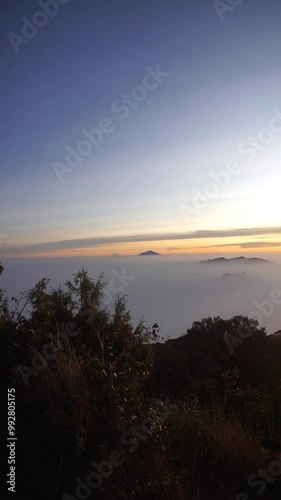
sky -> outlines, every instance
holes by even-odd
[[[281,5],[279,0],[249,0],[221,2],[210,0],[98,1],[86,0],[35,1],[2,0],[0,22],[3,75],[1,85],[1,119],[0,259],[107,256],[113,254],[134,255],[149,249],[165,254],[242,253],[280,252],[281,246],[280,200],[281,74],[280,64],[281,34],[280,27]]]

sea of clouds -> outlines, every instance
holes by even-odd
[[[274,264],[231,262],[220,264],[203,264],[199,261],[211,256],[195,256],[123,256],[80,258],[68,258],[3,260],[4,272],[0,279],[0,286],[7,290],[9,297],[19,297],[20,293],[33,287],[36,282],[43,277],[50,278],[50,286],[56,287],[62,284],[81,268],[87,269],[95,280],[104,271],[106,284],[105,291],[106,308],[112,309],[115,292],[127,295],[129,308],[135,326],[143,318],[149,328],[156,322],[160,327],[160,335],[165,338],[175,338],[186,332],[193,322],[209,316],[220,316],[226,319],[234,315],[244,315],[254,317],[266,328],[269,334],[281,329],[281,256],[268,257]]]

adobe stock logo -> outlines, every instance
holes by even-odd
[[[214,0],[213,5],[214,8],[221,22],[224,20],[225,14],[230,12],[231,13],[234,11],[237,6],[241,5],[244,1],[245,0],[224,0],[226,1],[218,0]]]
[[[247,318],[257,321],[260,326],[265,326],[265,318],[269,318],[272,317],[276,310],[276,306],[281,306],[281,289],[276,289],[271,292],[269,299],[266,299],[259,302],[256,299],[253,303],[256,309],[249,314]],[[253,336],[255,332],[255,329],[251,327],[244,328],[240,327],[237,330],[237,335],[234,335],[228,332],[224,333],[224,339],[229,350],[232,355],[236,346],[243,344],[245,340]]]
[[[119,123],[127,119],[131,114],[135,110],[147,99],[149,94],[157,88],[171,73],[162,71],[158,63],[155,68],[148,66],[145,67],[146,73],[138,85],[134,86],[128,94],[123,94],[112,102],[110,107],[111,117],[104,117],[92,130],[83,129],[81,132],[83,139],[78,142],[74,147],[67,145],[65,149],[67,153],[63,162],[53,161],[51,166],[59,182],[63,182],[63,176],[72,172],[81,165],[85,158],[87,158],[103,143],[104,139],[115,131]],[[119,121],[115,122],[118,116]]]
[[[210,203],[210,201],[218,197],[222,191],[228,187],[231,182],[231,178],[237,176],[242,172],[242,168],[239,166],[238,162],[233,161],[228,163],[224,169],[220,171],[210,173],[209,175],[212,181],[204,185],[203,192],[197,189],[193,189],[193,197],[190,205],[186,204],[179,205],[179,209],[186,220],[189,220],[189,216],[198,215],[200,211],[204,210]]]
[[[248,164],[252,162],[271,145],[281,132],[281,112],[278,108],[273,108],[271,117],[267,127],[263,127],[254,135],[249,136],[238,144],[237,151],[241,158],[241,162],[235,160],[231,161],[220,171],[208,173],[213,182],[207,182],[201,190],[193,189],[193,196],[190,204],[181,204],[178,207],[185,221],[188,223],[191,216],[197,215],[209,205],[212,200],[219,197],[223,190],[228,188],[233,178],[239,175],[245,171],[242,166],[242,157],[246,156],[245,160]]]
[[[68,4],[70,0],[41,0],[37,3],[42,10],[35,12],[31,20],[24,16],[20,19],[23,23],[20,35],[13,32],[9,32],[7,36],[14,51],[17,55],[19,52],[19,48],[22,44],[25,45],[38,34],[40,28],[45,27],[48,23],[50,18],[54,18],[58,14],[60,10],[60,6]]]
[[[114,269],[111,270],[111,274],[115,277],[111,278],[109,282],[105,288],[103,292],[104,294],[104,300],[103,302],[105,306],[106,306],[110,305],[113,301],[115,296],[123,291],[128,286],[129,282],[130,281],[134,280],[136,276],[126,274],[126,270],[124,266],[121,271],[121,274],[117,271]],[[114,283],[116,283],[116,281],[122,284],[117,288],[114,287]]]
[[[134,453],[139,447],[139,445],[153,435],[158,426],[163,424],[172,413],[178,409],[177,405],[168,403],[163,406],[163,401],[156,399],[152,415],[143,419],[141,423],[135,426],[131,426],[128,430],[123,433],[120,439],[120,444],[119,448],[112,451],[108,454],[107,460],[99,463],[92,461],[91,465],[93,469],[83,481],[80,477],[75,478],[76,485],[75,496],[65,493],[61,496],[62,500],[85,500],[98,497],[93,497],[94,490],[100,488],[104,481],[108,479],[112,475],[114,468],[118,468],[123,465],[126,460],[130,461],[130,455]]]
[[[273,483],[280,478],[281,474],[281,453],[278,458],[273,460],[268,464],[266,469],[259,468],[257,472],[250,475],[247,482],[248,487],[257,489],[254,493],[255,498],[257,498],[256,495],[263,495],[267,488],[267,485]],[[251,498],[246,492],[241,492],[236,496],[236,500],[251,500],[252,496]]]

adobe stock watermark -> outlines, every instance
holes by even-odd
[[[258,321],[259,325],[263,326],[265,322],[265,318],[270,318],[274,314],[276,307],[281,305],[281,289],[276,289],[271,292],[269,300],[268,298],[260,302],[256,300],[252,304],[257,308],[248,315],[249,318]],[[253,335],[253,328],[248,328],[244,329],[239,327],[236,336],[232,334],[228,333],[224,333],[224,339],[229,350],[233,354],[235,346],[243,344],[245,340]]]
[[[274,483],[277,479],[277,478],[281,476],[281,453],[279,459],[273,460],[268,464],[267,469],[263,469],[259,468],[256,474],[250,475],[248,479],[247,484],[250,488],[256,488],[255,494],[260,495],[264,493],[266,489],[268,484]],[[236,500],[251,500],[251,497],[245,492],[241,492],[236,496]]]
[[[51,166],[59,182],[63,182],[63,177],[66,173],[69,174],[75,169],[80,166],[84,159],[90,156],[95,148],[101,145],[105,137],[113,133],[116,129],[117,125],[114,123],[113,118],[105,117],[99,123],[96,127],[90,130],[84,129],[82,131],[83,139],[74,147],[67,145],[65,149],[67,153],[65,157],[64,164],[56,161],[52,162]],[[154,69],[149,66],[145,66],[146,73],[140,84],[133,87],[129,94],[122,94],[119,98],[114,100],[111,104],[111,113],[118,115],[119,121],[124,121],[130,116],[131,112],[137,108],[147,97],[149,93],[157,88],[170,74],[170,73],[161,70],[158,63]]]
[[[191,216],[197,215],[209,205],[212,200],[218,197],[221,192],[229,186],[232,177],[236,177],[238,175],[242,173],[242,169],[237,161],[232,161],[227,164],[224,170],[219,171],[210,173],[209,175],[213,182],[210,182],[204,185],[203,192],[197,189],[193,189],[193,197],[190,205],[184,204],[179,205],[179,209],[182,215],[186,222],[190,219]]]
[[[178,206],[179,209],[186,223],[190,221],[190,217],[197,215],[209,206],[210,202],[218,197],[230,184],[233,178],[243,173],[243,169],[239,162],[233,160],[228,163],[223,170],[208,174],[212,181],[205,184],[202,190],[192,189],[193,196],[190,204],[185,203]],[[281,134],[281,111],[275,108],[272,111],[273,115],[270,120],[269,125],[259,130],[256,135],[248,136],[247,139],[240,142],[237,147],[237,153],[241,156],[247,156],[246,161],[250,163],[273,142],[277,134]]]
[[[213,6],[221,22],[224,21],[225,15],[227,13],[232,13],[235,9],[237,7],[242,4],[245,0],[214,0],[213,2]]]
[[[107,306],[111,304],[116,294],[120,293],[125,290],[129,283],[129,281],[135,280],[135,276],[126,274],[126,271],[124,266],[121,270],[121,274],[117,271],[114,269],[111,270],[111,273],[114,277],[110,279],[110,280],[107,284],[103,292],[104,296],[106,296],[106,297],[103,301],[103,305]],[[114,285],[118,281],[121,285],[117,288],[116,289]]]
[[[33,347],[32,350],[31,366],[20,364],[17,366],[16,371],[21,378],[25,386],[29,385],[29,378],[32,376],[38,376],[47,366],[49,360],[53,360],[58,354],[59,351],[66,351],[68,343],[68,337],[73,338],[77,337],[81,332],[76,322],[70,321],[66,323],[64,330],[56,334],[49,333],[48,343],[43,346],[42,353]],[[121,293],[128,286],[129,282],[135,279],[135,276],[127,274],[125,267],[123,267],[120,274],[115,268],[110,271],[113,276],[107,284],[103,291],[103,305],[107,306],[114,302],[113,301],[116,294]],[[85,316],[89,316],[86,321],[87,324],[91,324],[96,314],[91,308],[78,313],[81,317]],[[119,287],[114,286],[119,282]]]
[[[281,120],[281,112],[278,108],[273,108],[272,111],[273,115],[270,120],[268,127],[265,127],[259,130],[257,134],[253,136],[248,136],[248,138],[240,143],[237,150],[240,155],[244,156],[244,155],[248,156],[247,161],[251,162],[257,157],[258,153],[263,152],[274,140],[277,134],[281,134],[281,123],[278,127],[278,120]]]
[[[21,34],[17,34],[13,32],[8,32],[7,37],[15,54],[19,54],[19,46],[28,44],[31,39],[35,38],[41,28],[45,27],[49,22],[50,18],[54,18],[60,11],[60,7],[68,4],[71,0],[39,0],[38,5],[42,10],[39,10],[35,12],[31,19],[29,19],[25,16],[21,18],[23,24],[21,28]]]
[[[76,485],[75,496],[65,493],[61,496],[62,500],[86,500],[92,496],[94,490],[98,489],[106,479],[108,479],[112,474],[114,469],[123,465],[127,457],[128,457],[137,450],[141,442],[145,442],[153,433],[158,425],[162,425],[167,419],[177,408],[177,406],[173,404],[165,404],[164,408],[161,400],[155,399],[156,406],[153,412],[153,417],[143,419],[140,425],[133,426],[128,430],[123,433],[120,439],[120,446],[118,450],[111,451],[107,461],[104,461],[99,464],[93,460],[91,464],[94,472],[90,472],[84,481],[78,477],[75,479]],[[124,452],[124,447],[128,447],[126,455]]]
[[[78,325],[74,322],[68,322],[65,326],[65,332],[60,332],[55,335],[50,333],[49,336],[49,342],[44,345],[42,352],[40,352],[34,348],[31,349],[32,353],[31,366],[32,367],[21,364],[17,366],[16,370],[18,374],[21,378],[25,386],[29,385],[29,378],[32,376],[38,376],[47,366],[49,360],[53,360],[57,355],[59,351],[65,351],[67,347],[68,343],[68,337],[72,338],[76,337],[80,334],[81,330],[80,329],[76,330]]]

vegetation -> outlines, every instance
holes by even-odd
[[[111,311],[103,306],[104,276],[94,280],[83,269],[58,289],[50,289],[48,279],[42,279],[30,290],[9,304],[5,291],[0,289],[0,330],[2,378],[2,392],[7,391],[7,386],[16,388],[17,480],[17,490],[28,492],[28,498],[64,499],[87,498],[126,500],[137,499],[214,499],[280,498],[279,468],[281,436],[281,332],[271,336],[253,320],[240,316],[225,320],[218,318],[208,318],[196,323],[182,337],[164,342],[160,340],[158,324],[148,329],[142,321],[134,330],[126,304],[126,297],[117,295]],[[269,479],[260,480],[260,470],[270,470]],[[226,334],[236,339],[230,350]]]

